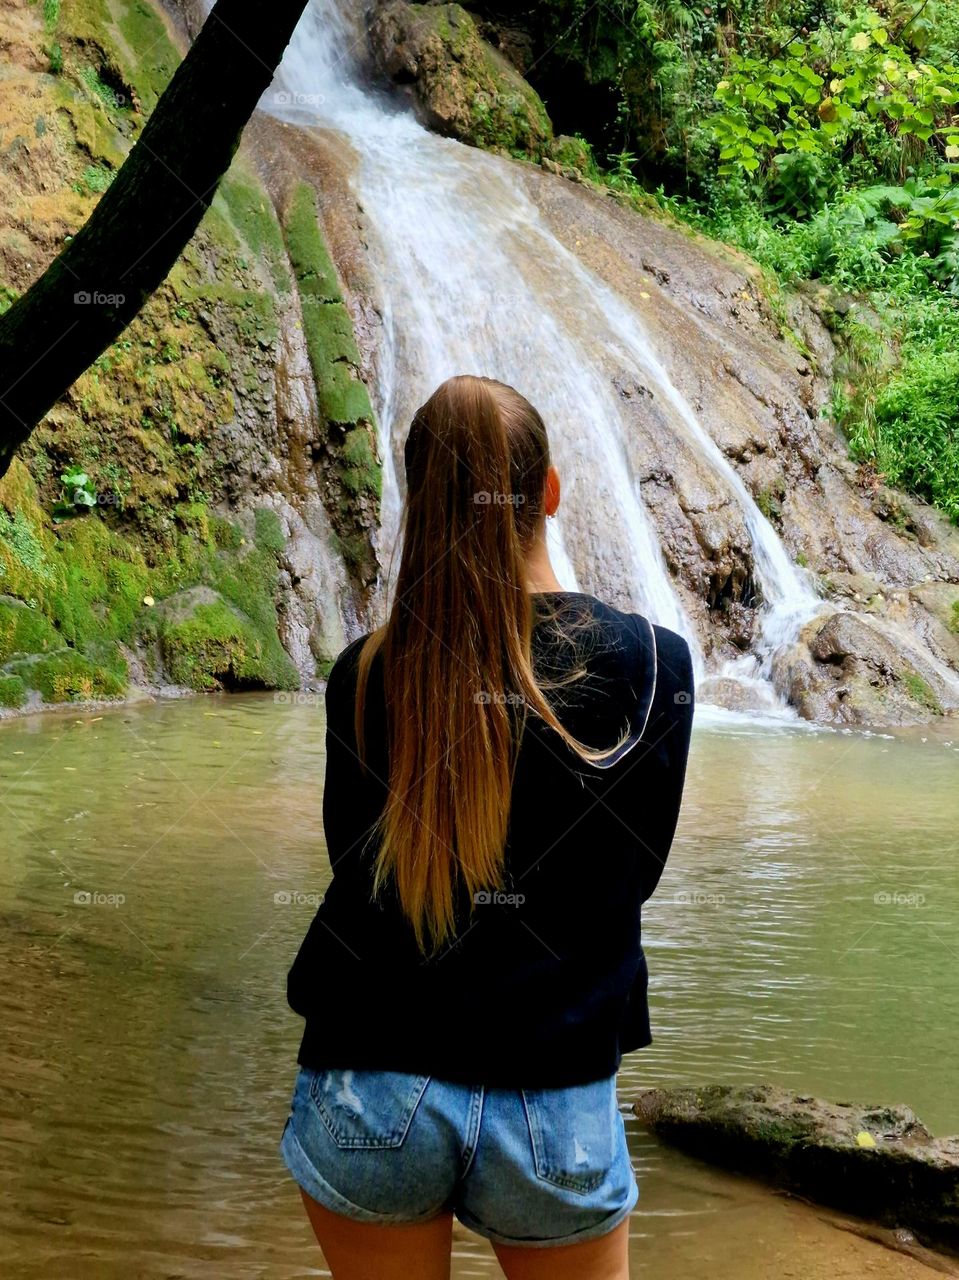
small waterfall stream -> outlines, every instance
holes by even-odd
[[[701,677],[706,672],[696,632],[674,588],[658,538],[630,464],[622,400],[607,371],[610,361],[648,384],[699,461],[719,479],[739,509],[752,546],[753,573],[763,601],[759,653],[727,669],[728,676],[766,679],[771,655],[821,606],[803,571],[793,565],[775,531],[670,377],[643,321],[554,235],[525,191],[515,164],[429,133],[394,102],[362,86],[354,70],[354,52],[365,38],[335,0],[312,0],[262,107],[292,124],[330,128],[345,134],[360,159],[354,185],[370,229],[372,264],[380,289],[386,343],[378,356],[378,384],[372,391],[379,418],[385,483],[380,561],[387,567],[396,535],[401,495],[395,462],[412,412],[442,379],[459,372],[482,373],[515,384],[543,413],[564,485],[562,510],[550,531],[558,575],[568,588],[588,590],[623,608],[635,609],[687,636]]]

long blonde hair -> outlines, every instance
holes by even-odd
[[[378,827],[380,842],[375,865],[376,892],[390,879],[421,950],[427,955],[455,936],[457,889],[473,896],[502,884],[512,782],[519,741],[527,712],[532,710],[584,759],[598,759],[610,753],[591,751],[572,737],[558,720],[533,669],[531,650],[533,611],[525,580],[525,558],[541,527],[550,454],[545,426],[537,410],[512,387],[485,377],[456,376],[443,383],[414,416],[405,447],[406,492],[402,550],[393,603],[386,624],[369,637],[360,653],[356,705],[356,734],[360,758],[364,757],[363,710],[371,663],[382,652],[389,763],[388,796]]]

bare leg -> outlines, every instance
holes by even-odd
[[[382,1225],[358,1222],[335,1213],[319,1204],[300,1190],[314,1232],[335,1280],[450,1280],[452,1215],[445,1213],[424,1223],[396,1225]]]
[[[544,1248],[527,1248],[494,1244],[495,1253],[508,1280],[629,1280],[628,1254],[629,1218],[611,1232],[596,1239],[570,1245]]]

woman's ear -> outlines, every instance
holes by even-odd
[[[560,505],[561,489],[559,474],[554,465],[549,465],[545,484],[544,499],[544,508],[546,516],[551,517],[555,515]]]

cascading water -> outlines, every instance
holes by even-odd
[[[385,338],[374,396],[379,418],[385,478],[382,560],[387,561],[396,535],[400,500],[395,463],[412,411],[443,378],[459,372],[479,372],[515,384],[539,407],[550,429],[553,452],[565,484],[560,517],[550,532],[558,575],[568,588],[582,587],[679,631],[690,641],[700,676],[704,665],[698,639],[678,597],[630,466],[621,398],[595,353],[646,379],[671,413],[671,421],[701,462],[720,480],[740,510],[752,547],[753,573],[763,599],[760,654],[729,675],[765,675],[774,649],[791,641],[820,603],[740,479],[669,376],[641,319],[550,232],[509,162],[432,134],[383,96],[362,87],[353,71],[353,52],[363,39],[333,0],[314,0],[301,22],[263,108],[293,124],[331,128],[346,135],[360,160],[354,183],[370,226],[372,263],[381,288]]]

